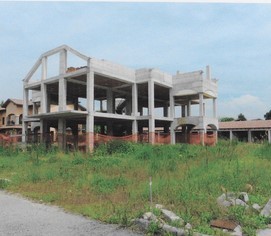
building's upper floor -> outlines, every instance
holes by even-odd
[[[206,66],[206,72],[202,71],[183,73],[178,72],[174,75],[163,72],[158,69],[133,69],[105,60],[100,60],[86,56],[75,50],[65,45],[42,54],[33,67],[24,79],[24,90],[32,91],[30,100],[28,93],[27,100],[33,101],[33,114],[46,113],[68,110],[75,110],[79,111],[79,104],[86,106],[87,113],[89,104],[93,102],[91,106],[95,112],[106,113],[113,113],[118,115],[139,116],[153,116],[155,108],[164,117],[175,118],[172,111],[174,106],[180,106],[185,105],[190,109],[191,104],[200,104],[200,94],[206,99],[217,97],[217,81],[211,77],[210,67]],[[89,76],[93,76],[93,94],[88,97],[90,83]],[[94,101],[88,102],[89,97]]]

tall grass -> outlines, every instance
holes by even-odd
[[[254,187],[251,193],[251,204],[256,202],[263,206],[270,197],[271,179],[271,146],[267,144],[262,145],[238,143],[220,142],[214,147],[207,147],[188,145],[158,145],[136,144],[114,141],[97,148],[93,154],[84,154],[79,152],[65,153],[55,150],[48,150],[42,146],[34,146],[26,150],[21,150],[14,148],[0,148],[0,178],[10,179],[9,184],[0,184],[0,188],[5,188],[11,191],[18,192],[38,200],[59,205],[68,209],[96,219],[111,223],[119,223],[128,226],[131,219],[139,216],[150,207],[149,196],[149,177],[152,176],[153,190],[153,202],[162,204],[173,210],[185,220],[193,225],[195,230],[205,233],[217,234],[214,230],[209,227],[210,220],[218,218],[231,218],[241,223],[247,235],[252,235],[258,227],[263,227],[266,221],[253,212],[242,213],[242,209],[223,210],[216,205],[216,198],[222,194],[221,186],[232,192],[245,191],[245,184],[250,184]]]

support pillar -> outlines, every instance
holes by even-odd
[[[268,143],[271,143],[271,130],[269,128],[268,133]]]
[[[155,127],[154,110],[154,98],[155,100],[154,91],[154,81],[150,80],[149,82],[148,80],[148,103],[149,119],[149,143],[154,144],[155,142]]]
[[[171,88],[169,89],[169,93],[170,109],[170,118],[174,119],[175,117],[175,103],[173,93],[173,89]],[[171,144],[175,144],[176,143],[176,139],[175,128],[177,128],[173,126],[175,126],[175,124],[173,120],[170,125],[170,132]]]
[[[29,93],[28,89],[25,89],[24,87],[23,94],[23,118],[22,135],[22,142],[25,143],[27,139],[26,139],[28,123],[24,120],[27,118],[28,114],[28,107],[29,97]]]
[[[66,73],[67,69],[67,53],[66,49],[64,49],[60,52],[59,57],[59,74],[61,75]]]
[[[115,108],[114,104],[115,105],[114,103],[113,92],[111,88],[107,89],[107,113],[114,113]]]
[[[59,102],[58,100],[59,106],[59,111],[65,111],[67,108],[67,80],[63,77],[59,79],[59,92],[58,96]]]
[[[191,100],[189,100],[187,106],[187,116],[191,116]]]
[[[91,69],[91,63],[89,58],[88,61],[88,65],[89,71],[87,74],[87,110],[88,114],[86,118],[86,151],[88,152],[92,152],[94,148],[94,73]]]
[[[40,79],[45,80],[46,80],[47,76],[47,57],[43,57],[42,60],[42,78]]]
[[[199,116],[203,116],[204,114],[203,115],[204,110],[203,105],[203,93],[200,93],[199,96]]]
[[[200,137],[200,142],[203,147],[205,144],[205,130],[201,130],[199,131]]]
[[[217,99],[215,98],[213,98],[213,118],[216,118],[217,116]]]
[[[233,134],[232,130],[228,131],[230,132],[230,141],[234,140],[233,139]]]
[[[252,142],[252,131],[250,130],[248,130],[248,142]]]
[[[132,86],[132,116],[134,116],[134,120],[132,122],[132,133],[134,137],[133,136],[133,141],[136,142],[138,141],[138,125],[137,121],[138,107],[138,94],[137,85],[135,82]]]
[[[59,118],[58,121],[58,145],[59,149],[64,150],[66,149],[66,120],[62,118]]]
[[[49,112],[47,110],[48,105],[47,104],[47,86],[43,81],[41,84],[41,113],[45,113]]]

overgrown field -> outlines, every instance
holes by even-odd
[[[77,212],[89,217],[110,223],[118,223],[129,227],[130,220],[138,217],[150,209],[149,186],[149,180],[152,176],[152,189],[153,203],[159,203],[174,211],[186,221],[193,225],[193,229],[199,232],[215,235],[223,235],[209,227],[210,220],[219,218],[232,219],[241,224],[246,235],[253,235],[256,229],[263,227],[268,223],[266,219],[251,211],[244,213],[245,209],[241,207],[234,207],[230,209],[222,209],[217,206],[216,199],[223,193],[221,187],[234,192],[244,191],[247,183],[254,187],[249,194],[251,206],[254,202],[263,205],[271,198],[271,146],[267,144],[253,144],[220,142],[216,147],[207,147],[188,145],[170,145],[156,146],[118,142],[111,142],[96,149],[93,154],[84,154],[79,152],[65,153],[55,150],[46,150],[41,146],[34,146],[25,151],[12,148],[0,149],[0,188],[19,193],[25,196],[41,201],[58,205],[73,212]],[[2,180],[7,179],[11,181]]]

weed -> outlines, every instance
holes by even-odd
[[[161,234],[161,228],[158,224],[158,223],[151,221],[148,227],[147,232],[148,235],[157,235]]]
[[[254,211],[247,211],[242,208],[234,207],[230,210],[223,211],[215,204],[216,198],[222,194],[221,186],[231,192],[243,192],[247,182],[253,186],[249,194],[250,204],[257,203],[263,206],[270,197],[271,179],[270,167],[271,145],[248,144],[222,141],[216,147],[206,147],[190,145],[155,145],[114,142],[99,146],[91,157],[78,152],[65,153],[52,149],[47,149],[43,145],[30,147],[25,151],[12,147],[0,148],[0,179],[9,178],[12,184],[0,181],[0,187],[48,202],[56,202],[67,208],[93,218],[108,222],[129,225],[130,219],[138,217],[149,207],[149,176],[152,176],[152,195],[154,203],[161,203],[179,213],[185,221],[191,223],[194,229],[203,233],[214,235],[223,235],[217,231],[209,227],[210,220],[224,217],[232,219],[240,223],[246,234],[253,235],[256,229],[264,227],[268,223],[265,218],[259,217]],[[150,225],[149,234],[160,233],[158,225]],[[158,210],[152,209],[155,214],[160,215]]]
[[[91,185],[94,190],[95,191],[99,193],[104,194],[111,193],[116,190],[117,187],[124,186],[127,184],[127,181],[121,176],[113,178],[109,178],[104,176],[100,174],[95,174],[92,179],[91,181]]]

